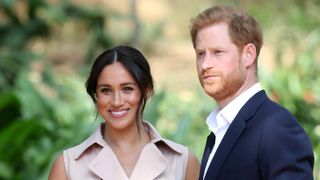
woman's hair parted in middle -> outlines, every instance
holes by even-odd
[[[97,81],[103,69],[107,66],[117,62],[121,63],[125,67],[136,82],[141,92],[141,98],[139,104],[139,108],[136,115],[137,119],[138,120],[142,118],[142,114],[144,110],[146,103],[148,99],[154,92],[154,85],[152,75],[151,75],[149,63],[140,51],[132,47],[126,46],[119,46],[109,49],[100,54],[95,60],[93,65],[89,76],[86,82],[86,88],[87,92],[90,96],[95,104],[97,103],[96,95]]]

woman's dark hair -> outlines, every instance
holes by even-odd
[[[118,46],[111,49],[105,51],[96,58],[93,65],[89,76],[86,82],[86,88],[87,92],[91,97],[94,103],[97,104],[96,93],[97,81],[102,71],[105,67],[114,63],[119,62],[127,69],[136,82],[141,92],[141,98],[139,103],[139,107],[136,116],[137,120],[142,120],[142,114],[144,110],[147,99],[153,94],[154,90],[153,78],[150,71],[150,67],[146,59],[140,51],[132,47],[126,46]]]

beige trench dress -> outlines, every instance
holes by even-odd
[[[98,127],[92,135],[82,143],[76,146],[66,150],[63,153],[64,160],[68,179],[73,180],[94,180],[98,179],[111,180],[181,180],[185,179],[186,168],[188,159],[188,148],[161,137],[154,127],[149,122],[144,122],[145,127],[148,129],[151,137],[151,141],[143,149],[130,177],[127,176],[122,167],[115,154],[103,138],[101,131],[102,124]]]

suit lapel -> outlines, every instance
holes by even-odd
[[[245,131],[246,127],[246,122],[254,115],[256,111],[259,107],[267,98],[267,97],[264,91],[260,91],[251,98],[248,101],[241,109],[228,129],[221,142],[215,154],[207,172],[205,178],[205,180],[217,179],[220,171],[229,154],[232,150],[235,145],[243,132]]]
[[[234,120],[238,120],[233,122],[230,126],[223,138],[215,154],[207,172],[206,175],[205,179],[216,179],[218,174],[226,159],[235,144],[242,133],[245,129],[246,125],[242,119],[236,119]]]
[[[203,178],[203,176],[206,165],[207,162],[210,154],[214,145],[215,141],[215,137],[213,133],[212,132],[208,135],[207,139],[204,152],[202,158],[201,162],[200,173],[199,180],[202,180]]]

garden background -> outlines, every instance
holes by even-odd
[[[102,119],[95,119],[96,110],[85,90],[84,84],[95,56],[107,48],[121,44],[133,45],[141,50],[149,60],[156,85],[156,92],[147,106],[144,118],[154,124],[163,136],[188,146],[200,160],[208,132],[204,119],[216,105],[213,100],[204,94],[198,82],[193,48],[189,35],[190,19],[201,11],[214,4],[235,5],[247,10],[261,23],[264,33],[264,44],[259,60],[259,74],[262,85],[273,100],[288,108],[298,119],[310,137],[313,145],[315,156],[315,179],[320,179],[320,76],[320,20],[319,16],[320,0],[284,0],[280,1],[248,0],[187,0],[31,0],[0,0],[0,179],[46,179],[53,161],[61,151],[82,141],[94,130]]]

